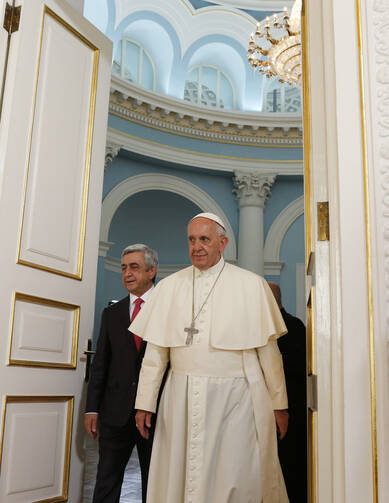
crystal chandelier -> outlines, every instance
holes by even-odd
[[[302,71],[301,56],[301,12],[302,0],[296,0],[294,4],[290,16],[286,6],[280,17],[276,14],[271,18],[267,17],[263,22],[257,24],[255,33],[251,34],[248,50],[248,59],[252,67],[268,77],[278,76],[280,82],[301,86],[301,75]]]

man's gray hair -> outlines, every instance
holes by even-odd
[[[147,246],[143,244],[135,244],[126,247],[122,252],[121,257],[122,259],[124,255],[131,253],[138,252],[143,252],[144,256],[144,260],[148,271],[153,266],[157,267],[158,263],[158,256],[157,252]]]

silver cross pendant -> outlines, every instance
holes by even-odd
[[[193,342],[193,335],[198,333],[199,331],[199,330],[195,328],[194,321],[192,321],[191,326],[187,328],[184,329],[185,333],[186,331],[187,333],[186,345],[191,345]]]

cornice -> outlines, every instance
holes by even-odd
[[[300,114],[249,112],[221,109],[194,104],[190,102],[151,91],[112,75],[109,112],[136,123],[174,134],[214,142],[256,146],[302,148],[302,122]]]
[[[223,171],[232,172],[238,169],[249,170],[263,170],[266,174],[287,175],[303,175],[303,161],[289,160],[271,160],[251,158],[244,158],[193,151],[170,146],[135,136],[112,128],[108,128],[107,135],[107,140],[120,145],[124,150],[145,156],[169,162],[218,171]]]

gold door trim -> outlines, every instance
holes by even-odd
[[[98,69],[100,50],[73,27],[48,7],[44,5],[42,17],[39,53],[37,62],[33,104],[33,116],[29,138],[28,157],[26,174],[24,184],[24,197],[22,214],[19,235],[18,256],[17,263],[78,280],[82,280],[84,251],[85,245],[86,223],[88,200],[91,155],[93,136],[97,83]],[[77,269],[76,273],[71,273],[55,268],[46,266],[20,258],[27,191],[30,162],[32,143],[32,138],[36,108],[36,104],[43,37],[45,15],[50,16],[60,24],[94,52],[93,59],[89,113],[86,151],[85,160],[83,181],[82,200],[82,206],[80,218],[80,228],[78,248]]]
[[[9,349],[8,360],[8,365],[50,368],[75,369],[77,365],[77,355],[79,330],[80,306],[51,299],[31,295],[18,292],[14,292],[11,319],[11,325]],[[13,340],[16,302],[18,300],[50,307],[54,307],[70,311],[74,311],[73,326],[70,360],[68,363],[26,360],[12,359],[11,355]]]
[[[67,402],[68,404],[67,410],[66,427],[64,466],[62,488],[62,494],[51,498],[36,501],[33,503],[54,503],[68,501],[69,484],[70,462],[71,449],[74,406],[74,396],[33,396],[11,395],[6,395],[4,402],[2,420],[2,425],[0,445],[0,470],[1,468],[4,440],[6,415],[6,411],[8,403],[28,403],[51,402]]]
[[[304,196],[305,206],[304,210],[305,226],[305,261],[307,270],[307,274],[311,274],[308,270],[313,258],[312,234],[311,183],[311,136],[310,103],[309,70],[308,72],[309,57],[308,36],[308,23],[307,0],[303,0],[302,5],[301,26],[302,34],[302,74],[303,108],[303,147],[304,169]],[[316,457],[317,411],[308,410],[308,425],[308,457],[307,461],[308,467],[308,499],[309,503],[316,503],[316,473],[317,461]],[[307,310],[307,373],[315,375],[316,367],[314,354],[315,342],[315,335],[313,321],[315,309],[314,288],[311,288]]]
[[[356,0],[356,6],[358,37],[359,88],[360,100],[361,124],[361,136],[363,167],[364,193],[365,219],[366,247],[366,261],[367,283],[368,307],[369,350],[370,372],[370,391],[371,425],[372,459],[373,493],[373,502],[378,503],[379,499],[378,488],[378,451],[377,428],[377,412],[376,379],[375,344],[374,309],[372,275],[372,244],[370,202],[369,173],[367,147],[366,118],[366,111],[364,81],[365,70],[364,67],[362,26],[361,7],[360,0]]]

